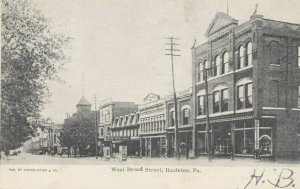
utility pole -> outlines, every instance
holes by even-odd
[[[97,94],[94,94],[94,98],[93,101],[95,104],[95,129],[94,127],[95,131],[94,129],[95,137],[95,156],[97,160],[98,158],[98,140],[97,142],[98,134],[97,119],[98,110],[97,109]]]
[[[175,117],[175,124],[174,135],[175,135],[174,139],[175,153],[175,157],[176,159],[180,159],[179,152],[179,141],[178,124],[178,117],[177,104],[177,100],[175,86],[174,72],[173,59],[174,56],[181,56],[177,54],[174,54],[174,50],[176,52],[181,51],[173,47],[180,44],[175,43],[174,40],[178,40],[180,38],[178,38],[171,37],[166,39],[170,40],[170,43],[165,44],[170,46],[170,49],[164,49],[170,52],[169,53],[164,55],[172,56],[171,57],[172,75],[173,91],[174,95],[174,99]]]
[[[210,135],[209,132],[210,132],[210,128],[209,111],[209,100],[208,95],[209,97],[208,90],[208,72],[207,74],[208,69],[206,68],[204,68],[205,80],[205,98],[206,114],[206,138],[207,150],[208,156],[208,160],[211,161],[212,157],[212,150],[211,146],[212,142],[210,139],[213,131],[212,130]]]

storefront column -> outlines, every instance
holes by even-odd
[[[259,131],[260,121],[259,119],[255,119],[255,126],[254,124],[255,129],[255,133],[254,146],[254,154],[256,159],[260,158],[259,157]]]
[[[234,133],[235,127],[235,123],[231,123],[231,137],[232,143],[231,141],[232,145],[232,154],[231,159],[234,160],[235,154],[235,131]]]
[[[144,138],[145,144],[145,157],[148,157],[148,138]]]
[[[197,149],[196,143],[197,139],[197,133],[196,124],[193,124],[192,135],[192,153],[193,153],[191,158],[195,158],[197,154],[198,153],[196,149]]]
[[[214,144],[214,139],[213,130],[213,126],[211,123],[211,143],[210,141],[211,146],[210,151],[211,149],[211,158],[214,159],[214,149],[215,151]]]
[[[163,156],[162,155],[162,137],[160,137],[159,140],[159,149],[160,149],[159,153],[159,157]]]
[[[150,148],[149,149],[150,157],[151,159],[152,155],[152,142],[151,138],[149,138],[150,142],[149,141],[150,146],[149,144]]]
[[[139,153],[141,159],[142,157],[142,144],[143,146],[142,142],[142,138],[141,135],[139,141],[140,139],[140,155]]]

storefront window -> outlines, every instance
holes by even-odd
[[[232,150],[231,135],[231,129],[230,125],[226,124],[222,124],[220,125],[214,125],[213,128],[213,137],[214,141],[213,146],[213,151],[215,155],[222,154],[222,155],[227,154],[231,154]]]
[[[236,154],[249,155],[253,155],[255,134],[254,135],[255,130],[254,129],[254,125],[253,121],[242,121],[244,122],[239,122],[236,124],[235,133],[235,152]]]
[[[272,138],[271,140],[272,132],[271,134],[272,130],[270,129],[260,129],[259,134],[260,134],[259,143],[260,155],[271,155],[272,153]]]

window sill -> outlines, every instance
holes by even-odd
[[[219,116],[226,115],[234,113],[234,111],[225,111],[223,112],[219,112],[211,114],[209,114],[209,117],[214,117]],[[206,118],[206,115],[202,115],[200,116],[195,117],[198,119]]]
[[[279,67],[280,67],[280,64],[270,64],[270,66]]]
[[[243,71],[248,69],[253,68],[253,65],[252,65],[238,69],[235,70],[235,73]]]
[[[263,110],[286,110],[286,108],[282,107],[262,107]]]
[[[241,109],[236,111],[236,113],[240,113],[249,112],[253,111],[253,108],[249,108],[245,109]]]

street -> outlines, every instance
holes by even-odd
[[[134,158],[128,157],[126,161],[119,161],[117,158],[108,160],[99,157],[97,160],[95,157],[69,157],[65,156],[61,157],[57,155],[56,156],[46,155],[36,155],[28,153],[22,153],[16,156],[10,156],[6,159],[0,161],[1,164],[52,164],[83,165],[144,165],[170,165],[193,166],[223,166],[228,167],[243,166],[247,167],[260,166],[272,166],[270,167],[279,166],[300,166],[300,160],[283,160],[277,159],[276,162],[269,160],[258,160],[250,158],[236,158],[233,160],[230,159],[216,158],[209,162],[206,157],[201,157],[194,159],[184,159],[178,160],[170,158]]]

